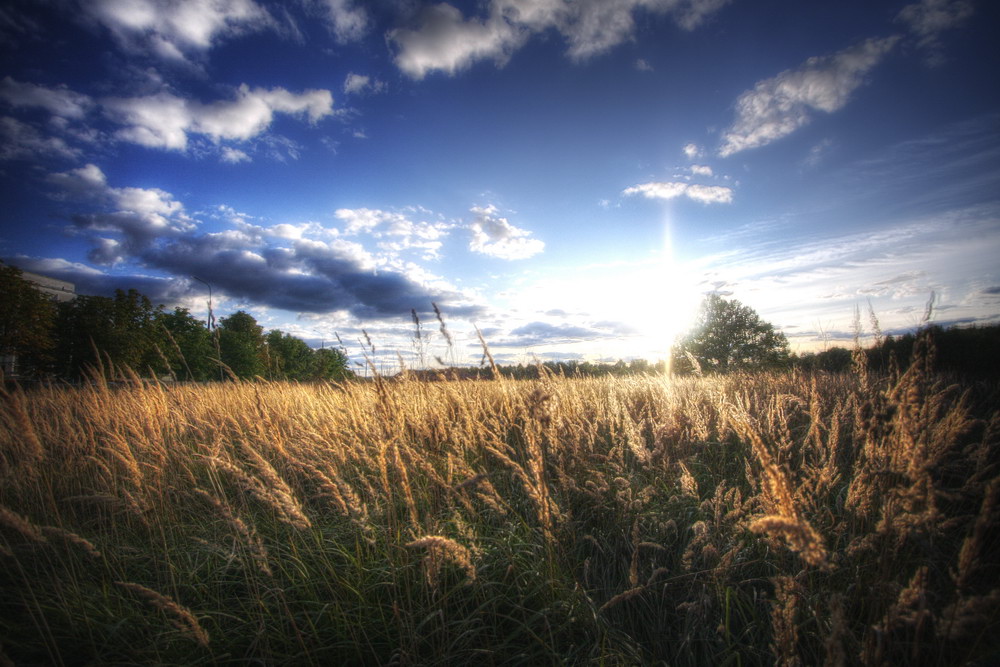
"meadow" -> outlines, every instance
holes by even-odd
[[[861,357],[850,374],[763,373],[705,377],[562,378],[422,381],[386,378],[340,384],[257,382],[170,385],[142,381],[125,371],[114,385],[108,368],[89,385],[4,390],[0,426],[0,664],[421,664],[920,665],[995,664],[1000,655],[1000,425],[996,386],[944,377],[933,371],[933,341],[921,338],[906,371],[869,372]]]

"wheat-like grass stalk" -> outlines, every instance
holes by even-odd
[[[93,543],[87,539],[71,531],[62,528],[51,526],[43,526],[42,533],[47,537],[54,537],[79,547],[84,553],[93,558],[101,558],[101,553]]]
[[[0,524],[9,528],[17,532],[30,541],[35,542],[44,542],[46,541],[41,529],[33,524],[27,519],[3,506],[0,506]]]
[[[209,646],[209,636],[192,612],[169,597],[138,583],[116,581],[117,585],[136,594],[144,599],[154,607],[166,613],[172,624],[183,634],[193,640],[201,646],[205,647]]]
[[[464,571],[469,582],[476,580],[477,574],[476,569],[472,562],[469,550],[465,547],[452,539],[438,535],[428,535],[405,544],[410,548],[421,548],[427,551],[424,561],[427,580],[431,587],[436,588],[438,584],[441,568],[445,562],[449,562],[459,567]]]

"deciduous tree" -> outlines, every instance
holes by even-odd
[[[755,370],[781,367],[787,364],[789,359],[788,343],[784,335],[759,317],[755,310],[734,299],[729,300],[717,294],[709,294],[703,302],[694,325],[687,335],[675,346],[673,353],[673,365],[675,372],[691,371],[694,367],[692,360],[704,371],[723,373],[736,370]]]

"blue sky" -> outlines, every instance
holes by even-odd
[[[874,311],[885,332],[917,326],[933,293],[935,322],[1000,322],[1000,52],[997,3],[955,0],[806,3],[781,0],[489,0],[448,4],[398,0],[302,0],[280,3],[261,0],[21,0],[0,7],[0,255],[6,263],[74,282],[81,293],[106,294],[129,286],[204,318],[210,282],[218,316],[246,308],[267,328],[280,328],[318,345],[338,334],[354,355],[365,328],[385,359],[421,360],[412,339],[411,307],[425,323],[425,354],[460,363],[479,361],[478,325],[499,360],[661,358],[704,294],[713,290],[743,301],[787,334],[795,350],[817,349],[852,337],[855,308]],[[449,351],[434,322],[431,302],[438,303],[456,343]]]

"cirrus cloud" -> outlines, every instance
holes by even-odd
[[[854,91],[863,84],[865,75],[889,53],[898,41],[898,35],[886,38],[870,39],[832,55],[811,58],[798,68],[782,72],[775,77],[758,82],[753,89],[741,94],[736,103],[737,119],[725,133],[719,155],[725,157],[744,150],[764,146],[791,133],[809,123],[815,111],[832,113],[846,105]]]

